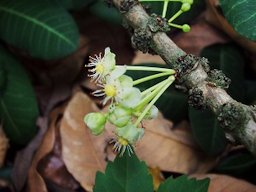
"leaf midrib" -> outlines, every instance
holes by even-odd
[[[68,38],[61,34],[57,31],[55,29],[51,28],[44,23],[39,21],[40,20],[37,20],[26,15],[20,12],[18,12],[14,10],[3,7],[0,7],[0,10],[7,12],[7,13],[15,15],[27,20],[35,24],[35,25],[39,25],[40,26],[46,30],[56,35],[60,38],[62,39],[69,44],[74,48],[76,48],[76,45],[72,43],[73,42],[68,39]]]

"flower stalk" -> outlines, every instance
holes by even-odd
[[[193,5],[193,0],[138,0],[143,3],[146,2],[163,2],[162,14],[162,18],[166,18],[166,14],[167,16],[169,2],[178,2],[182,3],[181,6],[180,10],[177,11],[172,17],[168,19],[168,24],[169,26],[177,28],[183,30],[183,32],[189,32],[190,30],[190,26],[187,24],[180,25],[172,23],[173,21],[185,12],[189,11],[191,7],[192,3]]]

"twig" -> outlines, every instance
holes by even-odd
[[[230,81],[220,70],[210,70],[207,59],[194,56],[194,55],[187,54],[174,43],[165,33],[166,29],[165,25],[162,20],[153,16],[149,16],[141,5],[137,0],[113,0],[113,4],[120,12],[130,28],[132,28],[133,33],[132,38],[132,45],[136,48],[144,52],[148,52],[155,53],[161,56],[168,65],[177,71],[177,82],[188,89],[189,97],[189,104],[198,109],[207,108],[211,109],[215,113],[220,124],[228,136],[236,141],[240,142],[256,156],[256,111],[254,107],[245,105],[236,101],[229,96],[225,90],[229,85]]]

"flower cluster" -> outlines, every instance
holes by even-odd
[[[104,56],[100,55],[94,57],[90,57],[90,63],[85,67],[89,67],[90,76],[94,82],[98,85],[99,89],[93,92],[94,97],[95,96],[103,97],[102,103],[103,105],[110,103],[109,108],[107,113],[90,113],[85,116],[84,120],[87,126],[94,135],[99,135],[104,131],[106,122],[109,122],[116,127],[115,132],[116,138],[113,139],[114,145],[114,150],[122,154],[127,150],[131,154],[133,151],[133,146],[144,134],[144,130],[140,123],[144,119],[151,119],[156,117],[158,113],[158,109],[154,104],[162,94],[172,83],[175,79],[174,77],[175,71],[171,69],[154,67],[136,66],[122,66],[116,65],[115,54],[110,51],[110,48],[106,48],[105,51]],[[157,72],[156,74],[141,78],[141,79],[134,80],[129,76],[125,75],[126,70],[134,70],[153,71]],[[161,77],[167,76],[168,78],[142,92],[137,88],[135,86],[146,81]]]

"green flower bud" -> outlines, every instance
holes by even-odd
[[[190,26],[188,24],[184,24],[182,27],[183,32],[189,32],[190,30]]]
[[[145,116],[144,118],[147,119],[153,119],[157,117],[158,113],[158,108],[154,105],[153,105]]]
[[[119,77],[119,79],[121,86],[126,87],[132,87],[133,85],[133,80],[130,76],[124,75],[123,75]]]
[[[105,126],[104,128],[106,122],[106,118],[105,115],[104,115],[100,113],[91,113],[87,114],[84,118],[84,121],[87,126],[92,132],[92,134],[97,135],[101,134],[104,130]]]
[[[181,7],[181,9],[184,13],[185,12],[189,10],[190,10],[191,6],[189,3],[183,3]]]
[[[193,0],[182,0],[182,3],[189,3],[191,6],[193,4]]]
[[[118,127],[123,127],[128,124],[128,123],[131,119],[131,110],[120,106],[116,106],[113,111],[109,114],[108,119],[111,123]]]
[[[129,87],[131,88],[125,88],[120,94],[119,98],[117,99],[117,103],[118,102],[122,105],[128,108],[132,108],[136,106],[141,100],[141,93],[139,89],[134,87]]]
[[[137,128],[134,124],[130,123],[125,126],[121,128],[117,128],[116,131],[118,136],[123,138],[127,140],[130,144],[133,144],[141,138],[144,134],[144,129],[142,128]]]

